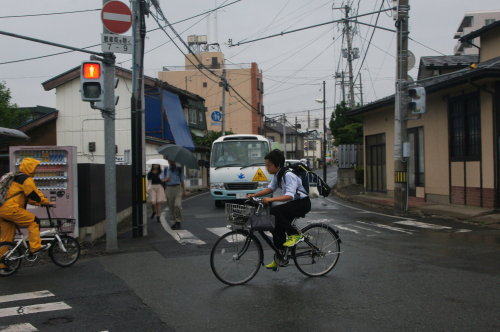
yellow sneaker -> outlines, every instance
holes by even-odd
[[[265,266],[266,269],[271,269],[275,271],[277,270],[278,266],[278,265],[274,259],[272,262],[266,265]]]
[[[287,237],[287,241],[283,244],[283,246],[288,247],[292,247],[296,245],[298,243],[304,241],[304,237],[301,235],[291,235]]]

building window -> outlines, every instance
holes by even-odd
[[[272,136],[268,136],[266,137],[272,144],[274,141],[274,137]]]
[[[480,160],[481,154],[481,138],[480,115],[479,93],[473,93],[451,99],[449,100],[449,127],[450,155],[452,161]]]
[[[192,124],[196,125],[197,123],[197,110],[193,108],[189,108],[189,123]]]
[[[207,88],[207,82],[203,82],[203,88]]]
[[[485,25],[488,25],[494,23],[496,20],[493,18],[489,19],[485,19]]]

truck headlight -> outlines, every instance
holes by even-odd
[[[224,189],[224,183],[220,183],[216,182],[217,183],[211,183],[210,185],[210,189]]]

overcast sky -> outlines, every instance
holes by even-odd
[[[217,39],[228,63],[235,64],[256,62],[263,72],[265,88],[264,102],[266,114],[285,112],[304,121],[307,110],[313,110],[310,116],[322,116],[321,105],[314,100],[322,98],[322,80],[326,81],[327,106],[331,107],[341,98],[333,76],[336,71],[347,70],[345,59],[341,59],[342,27],[336,24],[323,26],[236,47],[227,47],[227,41],[231,38],[233,42],[253,39],[341,18],[345,14],[340,9],[331,9],[346,4],[348,0],[243,0],[217,12]],[[99,11],[59,15],[11,18],[5,16],[24,15],[96,9],[102,8],[102,0],[32,0],[28,1],[4,1],[0,15],[0,30],[47,40],[77,47],[84,47],[100,43],[102,27]],[[3,63],[65,51],[61,49],[0,35],[0,81],[4,81],[12,92],[13,102],[22,107],[39,105],[55,107],[55,91],[43,91],[41,83],[87,60],[89,55],[77,52],[16,63]],[[409,48],[415,54],[417,63],[409,75],[416,78],[419,57],[429,55],[452,54],[456,41],[452,38],[466,12],[500,10],[499,0],[410,0],[410,36],[423,45],[410,41]],[[394,92],[396,34],[381,30],[375,32],[364,63],[360,68],[372,31],[370,27],[359,25],[352,44],[361,50],[360,58],[354,61],[354,74],[361,73],[365,103],[384,97]],[[165,66],[179,66],[184,64],[184,57],[160,29],[147,34],[145,62],[145,74],[154,77]],[[235,0],[158,0],[169,22],[179,21]],[[199,17],[174,25],[175,29],[185,37],[192,34],[208,34],[207,18]],[[380,9],[382,0],[352,0],[348,2],[359,15]],[[394,28],[393,18],[383,12],[379,17],[378,25],[388,28]],[[131,55],[117,55],[117,60],[125,69],[130,67]],[[361,22],[375,24],[376,14],[359,18]],[[150,17],[147,22],[147,30],[157,28],[156,22]],[[384,8],[388,8],[390,1],[385,0]],[[100,46],[92,49],[100,51]]]

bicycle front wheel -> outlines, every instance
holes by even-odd
[[[238,285],[246,283],[256,275],[262,262],[263,254],[262,247],[258,239],[247,231],[243,230],[236,230],[227,233],[218,239],[212,248],[210,260],[211,268],[215,276],[222,282],[229,285]]]
[[[78,259],[80,255],[80,246],[77,240],[71,236],[67,236],[63,235],[60,243],[56,240],[52,242],[52,245],[49,249],[49,255],[54,263],[59,266],[64,267],[68,267],[74,264]]]
[[[308,276],[321,276],[331,271],[338,261],[340,253],[340,239],[337,233],[330,227],[324,224],[311,224],[302,230],[304,241],[297,244],[293,249],[292,253],[295,264],[299,271]]]
[[[19,247],[13,251],[11,250],[15,247],[15,243],[9,242],[0,242],[0,265],[3,265],[3,267],[0,267],[0,276],[9,276],[15,273],[19,269],[21,265],[22,255],[21,251]]]

